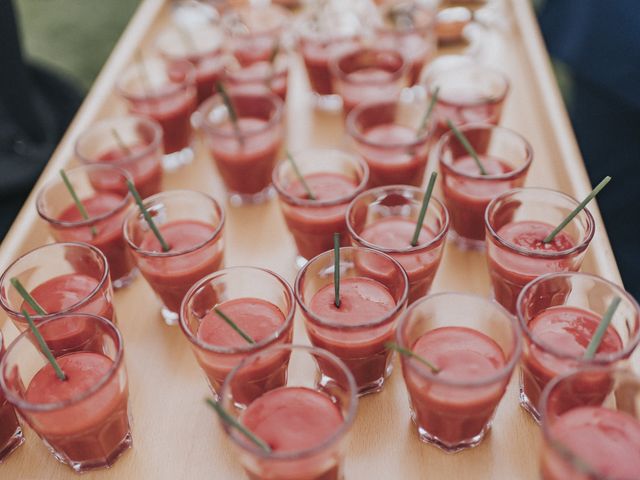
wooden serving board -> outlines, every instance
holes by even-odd
[[[245,477],[211,410],[202,401],[210,393],[187,343],[178,327],[168,327],[162,322],[157,301],[141,276],[129,288],[116,293],[115,299],[120,328],[124,336],[131,395],[134,445],[112,468],[83,475],[87,479],[240,479]],[[539,429],[518,405],[516,375],[499,407],[492,431],[479,447],[451,456],[420,442],[410,421],[407,396],[398,365],[383,392],[361,400],[346,460],[346,479],[537,479]],[[528,0],[507,0],[512,27],[507,31],[489,33],[483,60],[507,72],[512,86],[506,105],[502,123],[522,133],[532,144],[536,155],[526,184],[560,189],[576,197],[584,197],[591,188]],[[33,192],[62,167],[74,164],[73,145],[79,134],[98,118],[125,112],[126,106],[113,92],[115,80],[139,48],[150,49],[156,30],[167,21],[170,4],[162,0],[145,0],[123,35]],[[296,272],[294,264],[295,248],[275,201],[259,206],[236,208],[226,204],[226,265],[246,264],[268,267],[293,282]],[[310,146],[347,146],[341,115],[315,113],[311,107],[307,82],[300,60],[296,60],[290,79],[287,111],[289,148],[294,150]],[[432,291],[456,290],[488,295],[490,287],[484,254],[459,251],[449,243]],[[0,478],[10,480],[76,478],[70,468],[56,462],[33,432],[27,429],[27,442],[0,466]],[[37,214],[32,193],[0,249],[0,269],[4,270],[20,254],[52,240]],[[190,166],[165,176],[164,189],[187,188],[209,192],[225,204],[224,189],[207,153],[199,142],[195,161]],[[619,283],[621,279],[595,202],[590,208],[596,220],[596,233],[582,268]],[[295,324],[297,342],[308,343],[299,312]],[[3,328],[8,340],[14,337],[17,330],[7,321]]]

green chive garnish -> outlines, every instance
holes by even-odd
[[[334,302],[335,306],[339,309],[341,303],[340,298],[340,233],[334,233],[333,237],[334,243],[334,296],[335,294]]]
[[[421,120],[421,122],[417,131],[416,136],[417,137],[421,136],[426,128],[434,108],[437,102],[438,97],[440,89],[439,85],[434,91],[431,98],[427,109]]]
[[[421,356],[408,349],[403,348],[394,342],[388,342],[384,344],[387,349],[394,350],[403,355],[414,359],[425,365],[432,370],[436,374],[440,372],[440,368],[437,367],[427,360]]]
[[[207,398],[206,401],[214,410],[225,423],[237,430],[258,447],[267,453],[271,453],[271,449],[267,443],[260,439],[231,415],[217,402],[211,399]]]
[[[126,180],[127,186],[133,197],[140,211],[154,234],[158,240],[161,246],[162,252],[167,252],[170,250],[170,246],[168,244],[162,236],[160,232],[152,218],[147,209],[144,205],[141,198],[134,185],[130,180]]]
[[[218,308],[214,308],[215,313],[220,317],[233,329],[245,340],[250,344],[256,344],[255,340],[249,335],[242,330],[239,326]]]
[[[413,237],[410,245],[414,247],[418,245],[419,236],[422,229],[427,210],[429,203],[435,184],[437,176],[437,172],[433,171],[431,175],[423,200]]]
[[[59,172],[61,177],[75,204],[83,219],[85,220],[89,220],[89,216],[84,206],[77,195],[73,187],[64,170],[62,168]],[[94,237],[97,235],[97,231],[94,225],[90,227],[92,237]]]
[[[236,136],[240,144],[244,146],[244,138],[241,131],[239,126],[237,113],[235,109],[232,101],[226,90],[221,82],[217,80],[216,85],[216,91],[220,94],[224,104],[226,108]]]
[[[470,156],[474,159],[480,171],[481,175],[487,175],[487,172],[483,166],[481,162],[477,153],[470,143],[466,137],[453,123],[450,119],[447,119],[447,125],[453,132],[456,137]]]
[[[46,357],[52,366],[54,370],[57,377],[62,381],[66,380],[66,376],[57,362],[51,351],[41,335],[33,320],[29,314],[25,309],[22,309],[22,312],[26,319],[29,324],[32,333],[35,337],[39,345],[42,352]]]
[[[17,278],[14,277],[10,279],[10,282],[13,286],[18,292],[21,296],[31,307],[38,315],[47,315],[47,313],[29,293]]]
[[[621,297],[615,297],[610,304],[601,320],[588,345],[583,358],[587,360],[592,359],[595,355],[602,341],[615,312],[621,302]]]
[[[295,174],[306,192],[308,197],[312,200],[316,200],[316,197],[311,190],[299,169],[295,160],[291,153],[287,149],[286,155],[291,164]]]

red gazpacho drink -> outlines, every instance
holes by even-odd
[[[640,392],[640,378],[629,370],[588,367],[562,376],[552,381],[545,390],[541,404],[543,439],[540,463],[541,478],[545,480],[588,480],[592,479],[631,480],[637,478],[640,471],[640,417],[637,407],[637,399]],[[616,400],[604,402],[604,395],[597,402],[588,394],[582,393],[581,386],[591,381],[594,376],[607,378],[609,382],[609,398]]]
[[[133,203],[132,197],[126,188],[126,182],[131,179],[130,175],[122,169],[111,165],[93,164],[68,169],[66,175],[85,211],[81,212],[63,179],[59,176],[46,184],[39,192],[36,201],[36,205],[39,216],[46,221],[52,236],[58,242],[78,242],[87,243],[96,247],[103,252],[108,261],[112,281],[115,288],[122,288],[130,284],[135,274],[133,261],[127,251],[122,232],[122,224],[129,208]],[[118,189],[101,190],[96,187],[100,185],[96,179],[109,177],[112,185],[120,185]]]
[[[163,132],[163,140],[165,156],[163,160],[165,169],[172,170],[186,163],[192,157],[191,146],[192,137],[191,116],[197,105],[196,76],[195,69],[191,63],[183,60],[167,64],[160,59],[141,59],[135,64],[128,67],[118,81],[117,88],[121,96],[128,102],[129,112],[152,118],[161,125]]]
[[[243,66],[238,62],[231,62],[225,67],[224,74],[224,81],[232,87],[251,86],[259,91],[266,87],[285,101],[288,87],[289,63],[288,57],[286,53],[279,53],[273,58],[271,58],[266,61],[262,61]]]
[[[347,435],[354,418],[357,404],[356,387],[352,376],[344,364],[332,354],[321,349],[302,346],[288,345],[269,348],[246,358],[227,378],[223,387],[221,398],[222,405],[248,429],[269,447],[269,451],[260,450],[244,436],[224,423],[223,427],[235,446],[249,478],[253,480],[266,480],[276,478],[280,480],[341,480],[344,476],[343,460],[345,455]],[[243,394],[244,388],[245,369],[252,370],[253,364],[263,362],[262,357],[279,356],[280,354],[292,359],[288,368],[304,369],[305,376],[286,374],[286,383],[281,387],[269,390],[260,396],[246,401]],[[315,371],[319,365],[330,365],[331,376]]]
[[[483,171],[470,153],[466,151],[452,130],[441,136],[435,150],[442,176],[443,197],[451,216],[451,225],[456,244],[463,249],[484,249],[485,235],[484,214],[487,206],[492,199],[503,192],[523,186],[533,157],[533,150],[530,144],[519,134],[509,129],[488,124],[475,124],[458,127],[459,132],[467,138],[476,153],[481,146],[476,143],[478,139],[486,135],[492,139],[489,147],[483,146],[486,152],[477,156]]]
[[[369,101],[375,101],[381,98],[392,99],[398,96],[402,88],[406,86],[407,80],[408,65],[402,54],[398,50],[375,47],[362,47],[343,53],[331,59],[330,64],[330,69],[336,92],[342,97],[344,114],[349,113],[356,105]]]
[[[366,188],[369,176],[369,170],[365,162],[357,157],[342,151],[329,149],[312,149],[293,153],[290,158],[282,159],[273,172],[273,183],[278,193],[281,208],[286,224],[294,239],[298,252],[297,266],[301,266],[309,259],[333,247],[333,233],[340,233],[343,246],[349,245],[345,216],[349,203]],[[304,183],[296,172],[296,168],[304,180]]]
[[[412,243],[425,192],[415,187],[397,185],[372,189],[364,192],[354,199],[347,210],[347,225],[353,245],[371,248],[388,254],[400,263],[408,276],[409,288],[408,303],[412,303],[429,292],[440,263],[449,227],[449,218],[446,207],[432,196],[415,246]],[[358,268],[378,276],[385,274],[384,264],[376,263],[360,263]]]
[[[436,126],[434,137],[437,140],[449,130],[447,122],[449,120],[457,127],[470,123],[499,124],[504,101],[509,90],[509,82],[505,75],[498,71],[484,65],[474,64],[462,64],[446,68],[433,69],[426,77],[426,89],[431,97],[438,88],[438,98],[434,109],[433,116]],[[475,131],[470,133],[469,141],[474,145],[479,154],[485,154],[491,138],[491,131]],[[465,152],[462,148],[460,153]]]
[[[194,354],[205,375],[210,388],[216,396],[220,393],[222,384],[229,373],[243,358],[277,344],[290,343],[293,335],[293,320],[295,312],[295,299],[291,287],[278,275],[265,269],[254,267],[231,267],[206,276],[195,284],[186,295],[181,307],[180,326],[190,343]],[[289,355],[281,353],[265,356],[243,371],[242,391],[236,390],[234,394],[246,404],[265,392],[284,385]],[[220,311],[238,327],[242,333],[234,329],[216,310]]]
[[[384,344],[393,340],[398,319],[406,307],[408,292],[408,282],[406,274],[398,262],[386,254],[371,249],[344,247],[340,249],[340,306],[335,305],[335,286],[333,280],[334,251],[328,251],[309,261],[299,272],[295,284],[296,298],[302,309],[308,336],[313,345],[330,351],[342,360],[348,366],[355,378],[359,396],[380,391],[392,370],[391,355]],[[373,264],[380,268],[374,269],[362,268]],[[319,365],[322,370],[326,370],[325,365]]]
[[[1,387],[0,390],[0,465],[4,459],[24,442],[22,430],[13,406],[6,398]],[[2,332],[0,332],[0,363],[5,352]]]
[[[197,103],[199,104],[214,94],[215,83],[222,79],[224,68],[227,61],[224,54],[224,32],[220,27],[212,22],[203,22],[186,26],[180,24],[177,20],[161,31],[156,40],[156,47],[163,58],[168,64],[179,61],[187,61],[195,67],[195,83],[197,94]]]
[[[347,115],[346,128],[358,152],[367,163],[370,170],[369,186],[396,185],[404,184],[417,186],[421,185],[426,167],[433,130],[433,124],[420,125],[428,106],[421,102],[407,102],[400,100],[382,100],[384,101],[367,102],[356,107]]]
[[[395,2],[387,2],[381,9],[381,22],[375,29],[376,45],[385,48],[395,48],[400,50],[405,57],[409,67],[409,85],[412,86],[418,83],[423,68],[436,55],[437,39],[435,30],[436,22],[436,11],[433,5],[414,0]]]
[[[583,209],[551,242],[545,243],[544,240],[580,203],[564,193],[542,188],[520,188],[508,191],[494,198],[486,208],[485,217],[487,260],[493,288],[494,298],[510,312],[515,313],[518,294],[526,284],[537,277],[548,273],[579,270],[595,229],[593,217],[587,209]]]
[[[520,391],[520,403],[539,421],[539,401],[544,387],[556,376],[588,365],[612,366],[628,358],[640,341],[640,308],[632,297],[620,287],[613,284],[602,278],[589,274],[569,272],[545,275],[529,283],[522,291],[518,299],[517,310],[518,318],[524,333],[524,351],[522,359]],[[622,299],[611,320],[593,357],[585,358],[586,351],[608,307],[616,296]],[[594,377],[591,382],[580,385],[583,396],[590,391],[594,400],[604,399],[610,390],[610,383],[606,377],[598,379]]]
[[[223,238],[224,212],[218,203],[208,195],[195,191],[175,190],[161,193],[148,198],[144,203],[169,249],[165,251],[160,242],[139,211],[132,209],[126,219],[124,226],[124,236],[142,274],[162,302],[161,313],[166,323],[172,325],[177,323],[181,303],[187,292],[198,280],[222,267],[224,245]]]
[[[157,193],[161,190],[163,174],[162,163],[164,152],[162,144],[162,130],[159,124],[152,119],[133,115],[121,117],[112,117],[101,121],[93,125],[80,136],[75,146],[75,154],[83,164],[105,164],[118,166],[129,173],[138,191],[143,198]],[[102,172],[90,175],[90,180],[97,191],[112,192],[123,195],[127,194],[127,188],[118,175]]]
[[[102,343],[99,353],[92,351],[84,351],[79,344],[74,351],[55,358],[66,378],[61,380],[39,349],[31,331],[24,331],[9,347],[0,365],[0,384],[7,397],[34,430],[54,453],[57,459],[67,464],[77,472],[111,466],[122,453],[131,446],[131,437],[128,410],[128,390],[121,335],[113,323],[101,317],[83,314],[72,315],[91,323]],[[67,321],[68,315],[58,315],[42,322],[39,329],[57,328],[54,323]],[[35,371],[30,367],[34,364],[41,367]]]
[[[247,85],[229,89],[227,93],[238,123],[233,122],[234,115],[229,113],[222,95],[218,93],[212,98],[204,103],[199,109],[205,140],[215,164],[222,178],[231,202],[236,205],[264,202],[272,197],[271,177],[283,140],[284,133],[282,100],[265,86],[260,90]]]
[[[433,444],[448,452],[454,452],[479,445],[489,428],[498,405],[503,396],[521,352],[521,339],[517,324],[511,315],[494,302],[472,295],[453,293],[442,293],[424,297],[410,306],[398,325],[397,340],[400,347],[411,352],[413,356],[402,355],[401,360],[404,378],[410,398],[412,417],[422,441]],[[416,355],[431,364],[432,368],[416,359]]]
[[[66,314],[65,318],[40,331],[55,355],[61,355],[79,347],[85,350],[98,351],[100,342],[91,323],[71,314],[84,313],[101,316],[116,324],[116,317],[112,302],[113,294],[106,257],[97,249],[87,244],[75,243],[54,243],[32,250],[11,264],[0,278],[0,305],[6,312],[20,331],[28,330],[29,326],[22,312],[24,308],[38,324],[57,314]],[[40,315],[27,303],[11,282],[13,278],[17,279],[47,315]]]

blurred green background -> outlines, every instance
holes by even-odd
[[[24,49],[29,59],[51,67],[73,81],[84,91],[88,90],[138,5],[140,0],[14,0],[19,19]]]

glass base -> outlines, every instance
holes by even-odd
[[[522,408],[529,413],[535,422],[539,424],[541,423],[541,416],[539,412],[536,407],[526,394],[524,390],[524,386],[521,377],[519,384],[519,402]]]
[[[417,427],[419,438],[423,443],[434,445],[446,453],[455,453],[478,446],[482,441],[491,427],[493,419],[488,422],[478,434],[470,438],[465,439],[455,443],[445,442],[436,436],[431,434],[417,423],[415,414],[412,407],[411,409],[411,418],[413,422]]]
[[[273,186],[271,184],[261,191],[256,193],[250,194],[234,192],[228,192],[228,199],[231,206],[236,207],[247,205],[253,205],[265,203],[275,197],[276,192]]]
[[[24,443],[25,439],[23,435],[21,427],[18,426],[14,433],[0,451],[0,464],[15,450]]]
[[[113,466],[119,457],[130,448],[132,447],[132,437],[130,432],[128,432],[121,442],[113,450],[108,457],[102,458],[98,460],[92,460],[81,462],[76,462],[56,452],[45,442],[45,443],[56,459],[62,463],[69,465],[76,473],[81,473],[97,469],[109,468]]]
[[[161,315],[163,319],[168,326],[174,326],[178,324],[179,316],[178,314],[170,310],[166,307],[163,305],[161,309]]]
[[[460,250],[465,251],[485,251],[485,240],[479,240],[469,239],[461,236],[451,228],[449,234],[449,238]]]
[[[308,262],[308,260],[304,257],[298,254],[295,259],[295,264],[298,270],[304,267]]]
[[[367,384],[358,386],[357,396],[361,397],[372,394],[379,393],[383,388],[386,380],[391,374],[393,370],[393,366],[390,359],[388,366],[385,371],[383,376],[379,378],[374,381]]]
[[[163,155],[162,162],[163,170],[169,173],[175,171],[180,168],[191,163],[194,158],[194,152],[192,147],[188,146],[181,150],[171,153]]]
[[[135,266],[128,274],[112,282],[113,288],[117,290],[128,287],[135,279],[139,273],[139,269]]]
[[[338,112],[342,110],[343,104],[342,98],[336,94],[323,95],[313,92],[313,106],[318,110],[326,112]]]

